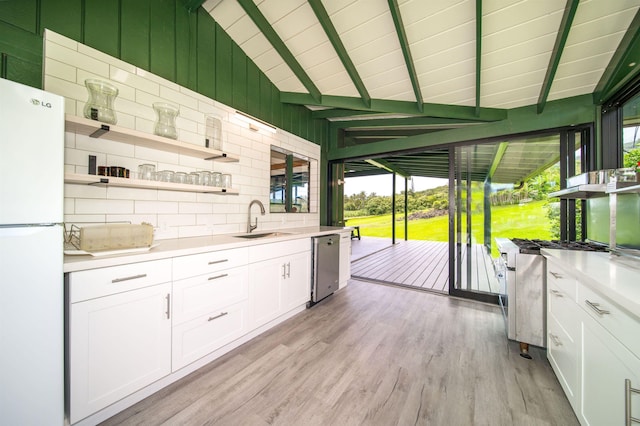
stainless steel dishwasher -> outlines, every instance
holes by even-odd
[[[312,293],[311,297],[312,303],[318,302],[331,294],[338,289],[339,275],[340,239],[340,235],[336,234],[331,235],[312,237],[313,247],[312,246],[313,259],[312,284]]]

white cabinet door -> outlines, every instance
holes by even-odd
[[[290,256],[286,259],[281,260],[284,262],[286,273],[281,280],[281,288],[283,311],[285,312],[304,304],[310,300],[311,292],[311,256],[310,252],[304,252],[299,254]]]
[[[351,258],[351,240],[350,233],[344,233],[340,235],[340,250],[339,273],[339,288],[343,288],[347,285],[351,275],[350,269],[351,263],[350,256]]]
[[[625,425],[625,380],[630,380],[632,386],[636,389],[640,388],[640,360],[636,357],[589,315],[585,311],[582,315],[582,402],[579,417],[582,424],[595,426],[604,425]],[[640,394],[631,394],[631,415],[636,418],[640,418]]]
[[[161,378],[171,372],[171,357],[170,282],[72,304],[70,310],[70,337],[69,348],[70,376],[70,422],[74,423]]]
[[[249,296],[250,328],[254,329],[276,318],[281,313],[281,288],[280,281],[286,274],[286,266],[284,261],[280,258],[255,263],[249,265]]]

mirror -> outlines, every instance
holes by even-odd
[[[291,152],[278,147],[272,146],[271,149],[270,184],[270,213],[310,213],[309,203],[310,199],[310,181],[311,159]]]

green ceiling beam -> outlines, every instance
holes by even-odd
[[[380,114],[375,111],[361,111],[345,109],[336,109],[332,109],[318,110],[312,111],[311,116],[313,119],[330,118],[334,118],[353,117],[367,115],[376,114]]]
[[[404,118],[384,119],[386,118],[374,119],[352,120],[330,122],[330,127],[336,129],[363,127],[382,127],[386,128],[416,126],[428,126],[434,129],[445,129],[478,124],[478,121],[442,118],[422,117],[413,117],[409,118]]]
[[[368,108],[371,106],[371,98],[358,72],[332,23],[330,18],[320,0],[307,0],[310,5],[324,30],[327,36],[355,86],[362,99],[364,106]]]
[[[428,132],[434,130],[428,129],[422,129],[418,128],[408,129],[399,129],[379,128],[381,129],[347,130],[347,136],[353,138],[383,137],[404,136],[411,136]]]
[[[598,104],[602,104],[615,94],[620,89],[640,72],[640,8],[636,13],[634,18],[613,55],[594,91],[594,103]]]
[[[481,79],[481,68],[482,46],[482,0],[476,0],[476,69],[476,91],[475,96],[476,100],[475,111],[477,117],[480,113]]]
[[[507,142],[498,143],[492,163],[487,174],[487,179],[491,179],[500,164],[508,146]]]
[[[548,102],[543,114],[537,114],[536,105],[510,109],[508,118],[502,121],[487,123],[403,138],[345,147],[336,146],[329,149],[327,153],[327,161],[338,160],[353,158],[368,158],[384,155],[395,152],[420,149],[441,148],[464,142],[485,141],[506,136],[576,125],[593,122],[597,116],[591,93],[579,96]]]
[[[398,38],[404,57],[406,66],[413,88],[417,104],[418,111],[423,112],[423,99],[416,72],[409,45],[397,0],[388,0],[389,7],[395,26]]]
[[[411,174],[385,160],[381,159],[368,159],[364,161],[379,168],[387,171],[393,173],[397,174],[408,179],[411,177]]]
[[[204,0],[184,0],[185,6],[185,7],[190,13],[195,11],[206,1]]]
[[[316,102],[321,102],[322,97],[320,92],[313,82],[276,32],[255,4],[253,0],[237,0],[238,2],[262,33],[309,92],[310,96]]]
[[[541,114],[544,109],[561,57],[579,4],[579,0],[567,0],[553,49],[542,86],[537,105],[537,112]]]
[[[480,112],[477,116],[475,107],[440,104],[424,103],[422,113],[417,111],[415,103],[406,101],[400,101],[372,99],[371,106],[368,110],[383,113],[391,113],[421,115],[431,117],[452,118],[467,119],[479,121],[498,121],[507,118],[507,111],[504,109],[490,108],[480,108]],[[325,95],[320,102],[314,100],[311,95],[291,92],[281,92],[280,97],[281,102],[286,103],[304,105],[312,105],[348,109],[362,109],[362,103],[360,98],[350,97],[333,96]]]

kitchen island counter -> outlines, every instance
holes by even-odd
[[[313,236],[332,234],[342,232],[349,232],[351,228],[347,227],[311,226],[312,227],[290,228],[254,231],[254,234],[271,233],[276,233],[280,235],[262,238],[241,238],[246,233],[224,234],[209,236],[182,238],[159,240],[155,241],[156,246],[145,252],[122,254],[107,256],[75,255],[64,255],[64,273],[91,269],[115,266],[126,264],[184,256],[214,251],[253,246],[303,238],[309,238]]]
[[[541,253],[546,257],[552,257],[578,274],[579,281],[586,285],[632,315],[640,321],[640,261],[607,253],[603,253],[567,250],[542,249]]]

